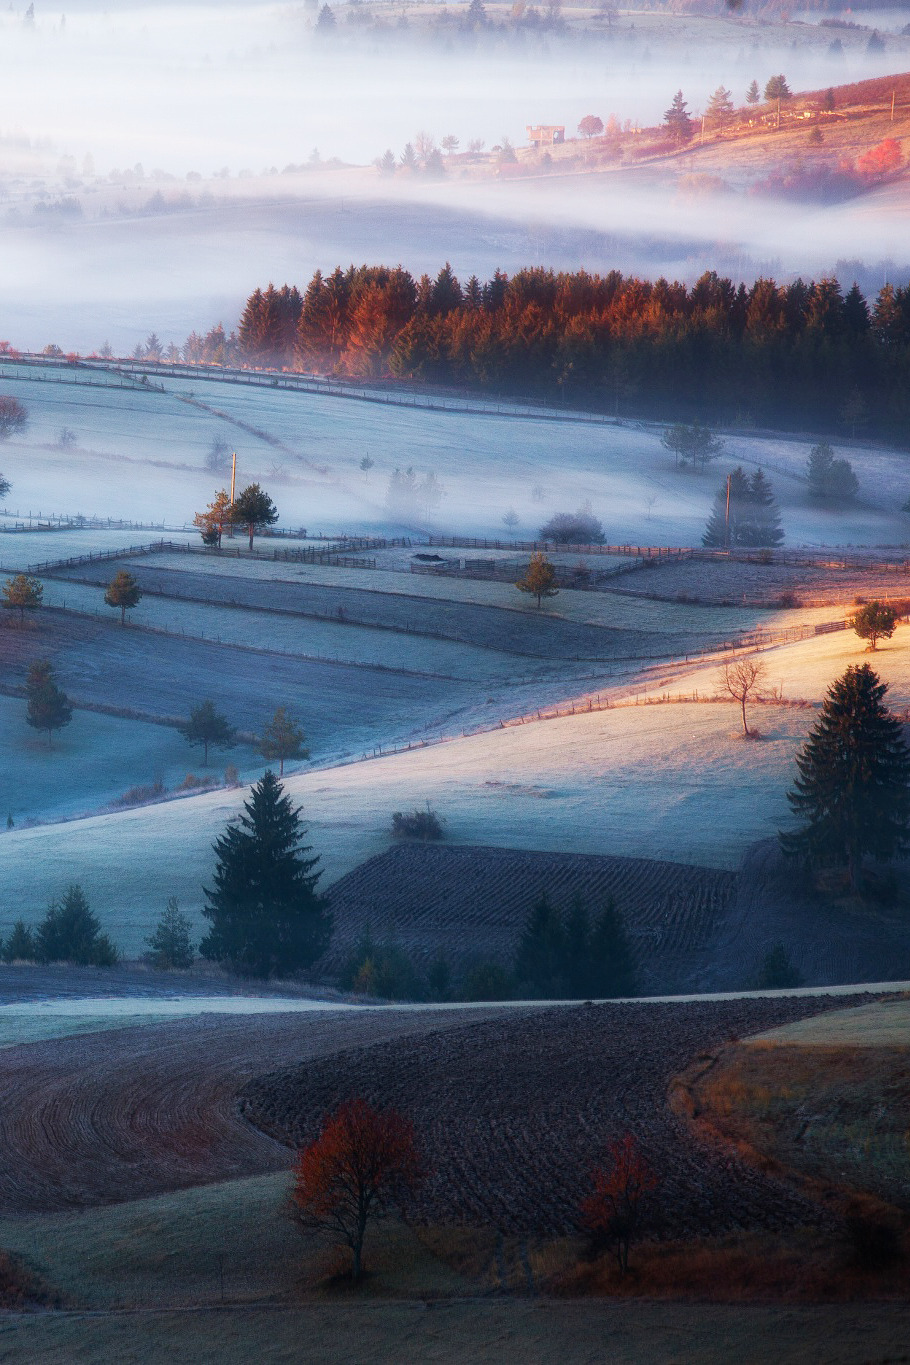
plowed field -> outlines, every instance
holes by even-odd
[[[283,1169],[289,1164],[289,1152],[238,1116],[235,1094],[244,1081],[270,1066],[296,1064],[371,1041],[456,1025],[467,1016],[456,1013],[350,1011],[345,1013],[236,1018],[223,1016],[91,1035],[0,1050],[0,1151],[0,1215],[15,1215],[115,1203],[213,1181]]]
[[[748,1166],[729,1149],[712,1149],[693,1136],[685,1119],[673,1112],[668,1099],[669,1081],[688,1063],[732,1037],[835,1007],[836,1001],[818,997],[676,1004],[583,1006],[507,1016],[472,1026],[380,1044],[266,1076],[248,1084],[241,1098],[241,1110],[268,1133],[294,1146],[314,1138],[324,1115],[352,1094],[399,1109],[415,1122],[431,1172],[409,1212],[418,1221],[493,1225],[505,1233],[565,1234],[575,1226],[579,1202],[589,1187],[591,1166],[602,1157],[609,1140],[631,1130],[662,1182],[650,1212],[650,1231],[667,1236],[713,1236],[745,1228],[771,1229],[823,1223],[828,1215],[795,1191]]]
[[[677,993],[694,987],[703,968],[703,958],[735,891],[737,874],[722,870],[644,859],[475,847],[441,847],[404,844],[363,864],[330,888],[336,930],[326,969],[338,968],[367,926],[374,937],[391,937],[422,964],[444,953],[453,964],[475,957],[494,957],[509,965],[532,904],[545,891],[553,904],[565,911],[577,893],[593,915],[599,912],[609,897],[615,898],[635,953],[642,990]],[[489,782],[506,790],[508,784]]]

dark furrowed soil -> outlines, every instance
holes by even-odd
[[[237,1111],[236,1094],[246,1080],[277,1064],[287,1066],[403,1034],[454,1027],[468,1018],[491,1017],[492,1009],[482,1013],[359,1010],[263,1016],[211,1016],[0,1049],[0,1150],[0,1214],[8,1216],[121,1202],[215,1181],[285,1169],[290,1163],[289,1151],[246,1123]]]
[[[453,966],[486,956],[510,965],[532,904],[544,893],[564,913],[578,894],[592,916],[598,914],[611,896],[620,912],[636,958],[640,991],[656,993],[680,993],[697,988],[708,949],[736,891],[736,873],[654,860],[475,847],[450,848],[406,843],[368,861],[337,882],[329,892],[336,925],[331,951],[320,967],[329,972],[340,968],[367,927],[374,938],[396,941],[424,968],[442,952]]]
[[[590,1189],[591,1167],[605,1159],[608,1142],[630,1131],[662,1181],[648,1212],[649,1231],[666,1236],[715,1236],[749,1227],[771,1229],[825,1223],[829,1216],[799,1193],[747,1165],[730,1150],[709,1146],[692,1134],[686,1119],[672,1110],[667,1093],[672,1078],[702,1053],[709,1065],[711,1053],[728,1039],[844,1004],[831,998],[641,1005],[589,1005],[516,1016],[374,1046],[262,1077],[248,1084],[241,1097],[242,1112],[274,1137],[296,1146],[317,1135],[322,1118],[346,1098],[360,1094],[377,1105],[394,1107],[414,1121],[431,1174],[408,1207],[410,1216],[423,1223],[491,1224],[506,1233],[565,1234],[576,1227],[579,1202]]]

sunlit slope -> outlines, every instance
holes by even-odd
[[[652,857],[733,868],[750,842],[772,835],[790,818],[784,794],[793,776],[793,758],[816,713],[773,704],[756,707],[751,716],[764,739],[750,745],[739,739],[737,707],[719,702],[625,707],[488,732],[417,751],[289,777],[288,787],[305,812],[314,848],[322,855],[327,884],[387,846],[392,812],[430,802],[446,820],[446,836],[454,842]],[[6,924],[18,914],[37,916],[47,901],[76,876],[124,949],[135,954],[170,894],[195,915],[202,903],[201,887],[212,869],[211,841],[240,806],[244,793],[223,792],[64,825],[5,832],[0,870],[0,899]],[[869,659],[891,686],[894,706],[910,703],[910,663],[901,634],[871,657],[852,633],[846,632],[767,653],[770,680],[784,684],[784,695],[819,700],[830,682],[849,664]],[[718,669],[680,679],[669,691],[714,690]]]

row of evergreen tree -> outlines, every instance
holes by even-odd
[[[558,396],[616,412],[624,404],[657,416],[688,414],[718,420],[744,419],[792,427],[874,432],[905,441],[910,423],[910,287],[883,286],[871,310],[857,284],[844,292],[836,278],[780,284],[763,278],[748,287],[708,271],[691,287],[664,279],[650,281],[612,271],[603,276],[535,268],[461,283],[447,263],[434,278],[415,278],[401,267],[361,266],[315,274],[303,291],[292,285],[255,290],[246,302],[236,335],[191,336],[184,349],[187,359],[346,374],[358,378],[394,377],[524,394]]]

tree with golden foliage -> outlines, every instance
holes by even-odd
[[[305,1227],[325,1232],[352,1250],[352,1279],[356,1284],[362,1277],[363,1244],[368,1221],[383,1213],[419,1182],[424,1174],[411,1122],[393,1110],[379,1111],[362,1098],[349,1099],[324,1121],[320,1136],[301,1150],[296,1161],[293,1200],[298,1221]]]
[[[530,559],[525,576],[514,584],[520,591],[536,596],[538,609],[540,608],[544,597],[551,597],[558,594],[559,589],[555,586],[556,580],[556,569],[542,552],[536,552]]]

